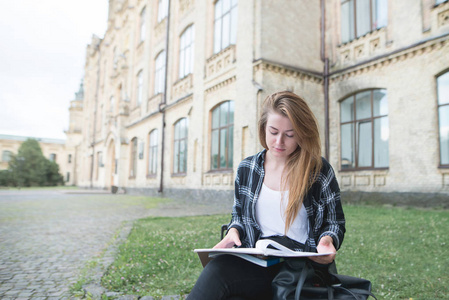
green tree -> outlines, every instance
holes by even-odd
[[[17,155],[13,155],[9,164],[9,169],[11,173],[14,186],[27,186],[25,187],[34,186],[41,186],[58,185],[61,181],[62,176],[59,173],[59,167],[55,162],[51,162],[45,158],[38,142],[33,139],[28,139],[22,143],[18,151]]]
[[[11,172],[8,170],[0,170],[0,186],[9,186],[13,185],[13,182]]]

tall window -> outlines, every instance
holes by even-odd
[[[117,47],[114,47],[113,50],[113,69],[115,70],[117,69],[118,59]]]
[[[159,0],[158,9],[158,23],[160,22],[167,17],[169,12],[168,13],[169,7],[169,0]]]
[[[214,53],[217,53],[224,49],[230,45],[236,43],[237,27],[237,19],[238,15],[237,6],[237,0],[218,0],[215,4],[214,32]]]
[[[180,50],[179,73],[179,78],[183,78],[189,74],[193,72],[194,58],[194,25],[190,25],[184,32],[181,36],[180,41]]]
[[[72,161],[72,154],[68,154],[68,163],[71,163]]]
[[[136,106],[140,106],[142,102],[143,94],[143,72],[142,70],[138,72],[137,78],[137,82],[136,99]]]
[[[211,141],[211,169],[215,170],[218,169],[231,169],[233,166],[233,140],[234,106],[234,101],[228,101],[221,104],[212,111]]]
[[[369,32],[387,26],[387,0],[341,0],[341,31],[342,43],[345,43],[362,36]]]
[[[174,130],[174,162],[173,173],[176,174],[182,173],[186,173],[187,161],[187,143],[188,123],[186,118],[182,118],[182,119],[175,123]]]
[[[145,40],[146,30],[145,18],[146,8],[144,7],[141,12],[140,15],[140,42],[143,42]]]
[[[161,93],[163,93],[165,88],[165,70],[166,56],[165,51],[163,51],[156,57],[155,64],[155,80],[154,93],[155,95]]]
[[[131,178],[135,178],[136,177],[137,169],[137,157],[138,147],[137,138],[133,138],[131,141],[131,151],[130,170],[130,176]]]
[[[156,175],[157,171],[158,153],[158,131],[159,130],[155,129],[150,132],[149,137],[149,145],[148,166],[148,175]]]
[[[12,152],[7,150],[4,150],[2,153],[2,161],[4,162],[8,162],[10,161],[12,156]]]
[[[386,90],[379,89],[360,92],[345,99],[341,103],[341,159],[342,169],[386,168],[389,166],[389,147],[388,149],[389,137],[388,104]]]
[[[114,110],[114,105],[115,101],[114,100],[114,96],[112,96],[110,97],[109,106],[109,112],[111,112],[111,114]]]
[[[445,73],[437,78],[437,84],[438,106],[439,124],[440,146],[440,165],[449,165],[449,72]]]

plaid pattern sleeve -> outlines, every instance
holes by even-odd
[[[308,194],[304,202],[309,218],[309,234],[308,245],[312,248],[308,251],[316,251],[316,247],[321,237],[328,235],[332,237],[334,245],[337,250],[339,249],[343,241],[345,230],[345,219],[341,203],[340,194],[340,190],[333,170],[330,164],[323,158],[323,167],[317,180]]]
[[[256,221],[255,214],[255,205],[263,183],[264,175],[263,163],[265,150],[255,155],[247,158],[240,163],[235,180],[234,202],[231,221],[228,228],[235,228],[239,231],[242,247],[254,247],[256,242],[259,238],[261,233],[260,228]]]

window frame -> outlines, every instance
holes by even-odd
[[[142,104],[143,96],[143,70],[140,70],[137,75],[137,79],[136,94],[136,107],[140,106]]]
[[[140,13],[140,17],[139,32],[139,43],[141,43],[145,41],[146,29],[146,7],[143,7]]]
[[[175,122],[173,126],[173,162],[172,175],[176,175],[181,176],[186,175],[187,171],[187,166],[188,144],[188,124],[189,126],[188,120],[185,116]],[[185,148],[184,158],[185,159],[181,160],[181,146],[184,142]],[[177,135],[178,131],[182,130],[184,128],[186,132],[179,132],[182,136]]]
[[[386,118],[388,125],[388,131],[389,129],[389,117],[388,110],[386,114],[380,114],[374,117],[374,91],[383,91],[387,97],[388,96],[386,88],[374,88],[370,89],[360,90],[346,97],[340,101],[340,124],[339,129],[340,133],[340,170],[344,172],[349,171],[378,170],[388,170],[390,161],[389,158],[389,146],[390,138],[388,135],[388,166],[376,167],[375,162],[376,153],[375,152],[376,147],[375,142],[375,120],[380,120]],[[361,131],[357,129],[357,125],[370,122],[371,126],[371,166],[359,166],[359,145],[360,141],[359,136]],[[343,151],[342,146],[343,144],[342,125],[352,124],[353,129],[352,134],[353,134],[351,143],[353,144],[352,152],[353,150],[354,167],[343,167]],[[357,119],[357,96],[370,91],[370,116]],[[352,119],[349,121],[341,121],[342,105],[346,100],[352,99]],[[388,107],[388,97],[387,99],[387,109]]]
[[[165,50],[163,50],[156,56],[155,61],[155,66],[154,87],[154,95],[163,94],[165,90],[165,76],[166,76],[165,72],[166,64],[166,54]]]
[[[168,17],[169,11],[169,1],[171,0],[159,0],[158,3],[158,7],[157,22],[159,23],[163,21],[164,19]]]
[[[340,24],[341,28],[340,32],[341,36],[341,43],[345,44],[355,40],[369,33],[384,27],[388,26],[388,0],[341,0],[340,5],[340,18],[341,16]],[[367,1],[369,4],[368,11],[369,9],[369,30],[365,32],[358,33],[358,21],[366,19],[362,16],[359,20],[357,16],[359,11],[357,3],[362,3],[362,1]],[[348,39],[344,41],[343,36],[344,36],[343,32],[346,28],[345,29],[343,25],[343,21],[348,21],[347,27],[348,35]],[[379,12],[375,14],[378,8],[383,5],[386,7],[385,15],[383,15]],[[348,6],[348,16],[343,16],[343,6],[347,4]],[[385,21],[378,24],[384,17]],[[349,19],[343,18],[345,17]]]
[[[213,31],[213,53],[215,54],[219,53],[228,47],[236,44],[237,29],[238,15],[238,0],[217,0],[214,4],[214,22]],[[227,23],[224,20],[229,16],[229,28],[228,32],[224,32],[225,29],[223,25]],[[229,9],[223,12],[223,4],[225,1],[229,3]],[[227,43],[224,39],[226,33]],[[217,35],[219,32],[219,36]]]
[[[13,155],[13,152],[9,150],[3,150],[2,153],[2,162],[10,162]]]
[[[232,170],[234,165],[234,148],[234,120],[235,104],[233,100],[227,100],[220,103],[210,110],[210,116],[210,171],[215,172]],[[225,145],[225,165],[223,168],[221,165],[221,159],[222,138],[221,134],[222,130],[226,130]],[[218,147],[216,167],[214,167],[214,156],[215,152],[213,148],[214,146],[214,132],[218,132],[218,136],[217,138],[218,142],[217,149]],[[221,109],[227,105],[226,118],[227,120],[222,127],[222,113]],[[214,113],[217,112],[219,118],[215,123],[214,120]],[[214,127],[214,123],[218,124],[218,127]],[[231,111],[232,113],[232,119],[231,116]]]
[[[151,130],[149,134],[148,135],[148,155],[147,176],[150,177],[154,177],[157,175],[158,159],[158,149],[159,145],[158,140],[158,129],[156,128],[152,130]]]
[[[179,79],[182,79],[193,73],[194,63],[194,41],[195,39],[194,24],[190,24],[181,34],[179,40],[179,71],[178,73]],[[187,63],[187,57],[190,60]]]
[[[130,163],[129,178],[131,179],[135,179],[136,177],[137,170],[138,152],[138,141],[137,137],[135,137],[131,139],[130,146]]]
[[[441,104],[439,103],[443,100],[440,97],[442,93],[440,88],[439,79],[443,77],[443,76],[447,76],[448,84],[449,82],[449,70],[447,70],[443,72],[436,76],[436,83],[437,107],[438,129],[438,139],[439,161],[439,168],[449,168],[449,157],[447,163],[443,163],[442,138],[442,123],[441,112],[442,108],[449,107],[449,94],[446,96],[448,99],[447,103],[443,103]],[[448,91],[449,89],[449,83],[448,85]]]

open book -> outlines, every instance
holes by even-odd
[[[255,248],[233,248],[211,249],[196,249],[194,250],[198,255],[204,268],[210,260],[219,255],[228,254],[237,256],[256,264],[266,267],[283,261],[283,258],[294,257],[305,257],[329,255],[334,253],[324,253],[304,252],[294,251],[272,240],[267,239],[263,239],[256,242]]]

